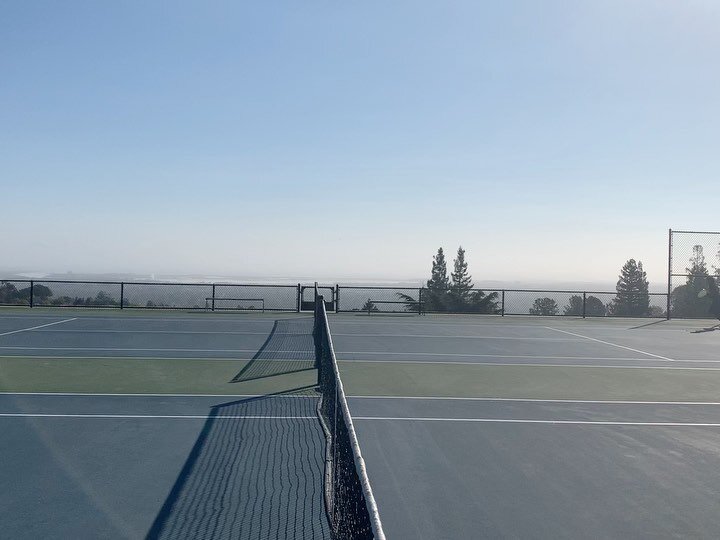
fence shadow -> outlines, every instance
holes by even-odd
[[[176,481],[146,536],[147,540],[203,538],[329,538],[329,528],[324,508],[323,486],[325,438],[316,414],[318,396],[311,385],[273,394],[228,402],[213,407]]]

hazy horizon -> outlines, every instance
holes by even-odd
[[[720,166],[715,145],[720,127],[720,72],[715,68],[720,46],[720,3],[701,0],[680,3],[667,0],[548,2],[412,2],[345,4],[249,3],[59,3],[43,1],[4,4],[0,27],[4,79],[0,91],[0,179],[4,203],[0,221],[7,232],[0,266],[26,272],[122,273],[185,275],[301,276],[388,280],[427,279],[434,253],[442,245],[450,265],[460,244],[466,249],[469,269],[476,283],[497,281],[614,282],[627,259],[641,260],[654,287],[667,281],[667,229],[717,230]]]

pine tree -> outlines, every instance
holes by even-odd
[[[427,282],[427,289],[423,294],[423,299],[424,309],[431,311],[446,311],[448,308],[448,301],[449,279],[447,273],[447,266],[443,248],[439,247],[437,253],[433,258],[431,274],[431,278]]]
[[[610,314],[616,316],[639,317],[648,315],[650,307],[649,284],[646,274],[643,269],[642,262],[631,259],[623,265],[616,287],[617,295],[613,300],[609,307]]]
[[[529,310],[529,315],[549,316],[553,316],[558,315],[559,308],[555,300],[551,298],[547,297],[538,298],[534,301],[533,305]]]
[[[681,317],[703,317],[707,315],[711,299],[708,297],[700,298],[699,293],[706,287],[707,283],[708,270],[706,265],[702,245],[695,245],[693,248],[693,255],[689,260],[690,266],[686,268],[687,276],[686,283],[674,289],[671,296],[672,310],[675,315]]]
[[[452,308],[457,311],[463,311],[467,309],[469,305],[472,293],[473,286],[471,277],[468,273],[468,266],[465,260],[465,250],[460,246],[457,251],[457,255],[454,261],[454,270],[451,274],[450,295]]]

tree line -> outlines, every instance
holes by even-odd
[[[50,288],[41,284],[35,284],[32,288],[29,286],[19,289],[12,283],[5,281],[0,282],[0,304],[13,305],[29,305],[31,292],[32,296],[33,304],[39,305],[62,306],[119,306],[119,302],[104,291],[100,291],[93,297],[82,297],[78,296],[72,297],[67,295],[55,296]]]
[[[466,251],[460,246],[453,262],[453,270],[449,275],[444,251],[441,246],[433,258],[430,278],[426,283],[426,288],[422,290],[422,299],[418,300],[404,293],[396,293],[406,304],[405,309],[410,312],[417,311],[443,312],[499,314],[501,310],[498,292],[487,292],[474,288],[466,259]],[[609,316],[628,317],[661,316],[665,314],[662,308],[650,305],[649,283],[641,261],[630,259],[622,266],[616,286],[616,295],[607,305],[597,297],[589,294],[584,301],[581,295],[571,296],[567,305],[563,307],[562,315],[581,316]],[[560,308],[555,299],[548,297],[536,298],[527,312],[532,315],[560,315]],[[370,299],[361,307],[361,311],[379,311]]]
[[[469,272],[464,249],[460,245],[453,263],[453,270],[448,278],[447,265],[443,248],[439,248],[433,259],[430,279],[426,282],[426,288],[423,292],[424,311],[440,311],[496,314],[500,311],[497,291],[486,294],[483,290],[475,289]]]

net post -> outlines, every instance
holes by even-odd
[[[667,296],[666,319],[669,320],[671,319],[671,309],[672,267],[672,230],[670,227],[668,235],[668,279]]]
[[[211,311],[215,312],[215,304],[216,290],[216,286],[214,282],[212,285],[211,304]]]
[[[506,291],[503,289],[501,292],[501,316],[504,317],[505,315],[505,295]]]
[[[34,292],[34,282],[32,279],[30,282],[29,301],[29,307],[32,308],[34,304],[34,298],[33,300]]]
[[[120,309],[124,309],[124,282],[121,282],[120,285]]]
[[[314,312],[313,335],[315,351],[315,366],[317,370],[317,383],[318,387],[322,392],[322,369],[321,365],[322,361],[321,326],[320,322],[321,314],[319,308],[318,298],[316,297],[314,305]]]
[[[584,290],[583,295],[582,314],[582,318],[586,318],[586,306],[587,298],[587,294]]]

